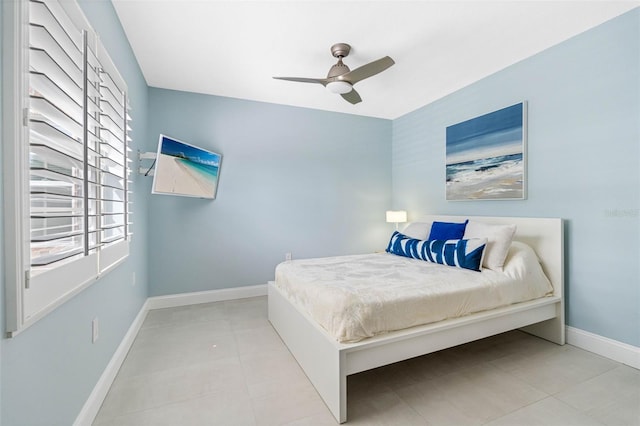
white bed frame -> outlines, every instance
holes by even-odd
[[[322,328],[305,312],[291,303],[271,281],[268,285],[268,312],[269,320],[306,374],[338,422],[343,424],[347,419],[347,376],[353,374],[444,349],[511,330],[520,329],[561,345],[565,343],[564,300],[563,295],[564,272],[563,219],[553,218],[474,217],[448,216],[427,216],[416,222],[446,221],[461,222],[467,218],[492,224],[517,224],[515,239],[531,245],[540,258],[542,265],[554,288],[553,296],[457,318],[398,331],[374,337],[355,343],[342,344],[338,342]]]

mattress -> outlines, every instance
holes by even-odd
[[[553,289],[531,248],[521,243],[513,242],[502,272],[486,269],[480,272],[436,264],[386,253],[380,253],[287,261],[276,266],[275,286],[292,302],[308,313],[314,320],[339,342],[354,342],[384,333],[466,315],[551,295]]]

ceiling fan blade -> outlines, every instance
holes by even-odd
[[[325,86],[328,82],[329,81],[325,78],[308,78],[288,77],[272,77],[275,79],[298,82],[323,84],[321,85]]]
[[[343,98],[352,104],[356,104],[362,101],[361,97],[360,96],[355,89],[354,89],[349,92],[341,95]]]
[[[349,83],[354,84],[362,80],[377,74],[385,70],[396,63],[388,56],[382,58],[364,65],[342,75],[339,79],[351,82]]]

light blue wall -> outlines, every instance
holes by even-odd
[[[628,13],[393,121],[393,207],[408,209],[411,219],[427,213],[474,215],[563,217],[566,221],[566,282],[568,325],[629,344],[640,346],[639,198],[640,194],[640,8]],[[449,125],[522,101],[528,100],[528,200],[522,201],[446,202],[444,198],[445,167],[445,128]]]
[[[380,250],[392,229],[384,222],[384,211],[392,206],[408,209],[413,218],[425,213],[484,215],[557,216],[567,219],[567,308],[569,325],[627,343],[640,346],[639,223],[638,215],[640,183],[638,118],[640,114],[639,47],[640,12],[636,10],[396,120],[390,121],[240,100],[147,88],[110,2],[85,0],[80,3],[130,87],[134,124],[134,150],[155,151],[159,132],[223,153],[219,192],[216,201],[150,195],[151,178],[135,175],[135,232],[130,260],[14,339],[0,339],[0,424],[5,425],[71,425],[147,295],[166,294],[260,284],[273,278],[273,269],[287,251],[300,258]],[[529,101],[529,195],[527,201],[447,203],[444,199],[444,128],[449,125],[523,100]],[[100,318],[100,340],[90,344],[92,318]]]
[[[135,226],[130,258],[123,264],[37,323],[14,338],[0,340],[1,424],[5,426],[68,425],[72,424],[147,296],[146,201],[142,196],[135,204]],[[85,13],[98,33],[116,65],[127,82],[132,104],[134,151],[139,143],[147,138],[146,129],[147,87],[110,2],[81,1]],[[91,320],[96,317],[100,320],[100,338],[95,344],[91,344]],[[137,178],[133,188],[139,193],[140,182]],[[4,305],[0,303],[0,316],[4,319]],[[132,285],[132,275],[136,273],[136,286]]]
[[[150,296],[263,284],[274,278],[274,268],[289,251],[297,258],[366,252],[382,249],[390,229],[383,219],[391,201],[391,121],[372,118],[213,96],[202,95],[151,88],[149,96],[149,135],[146,149],[155,151],[158,135],[162,133],[192,144],[221,153],[223,157],[217,198],[213,201],[153,194],[149,204],[149,244]],[[149,192],[152,179],[148,177]]]

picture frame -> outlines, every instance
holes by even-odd
[[[526,200],[526,167],[527,125],[527,101],[522,102],[446,127],[446,201],[491,200]]]
[[[159,194],[212,199],[216,199],[222,156],[217,153],[198,147],[160,133],[157,151],[152,189],[152,194]]]

